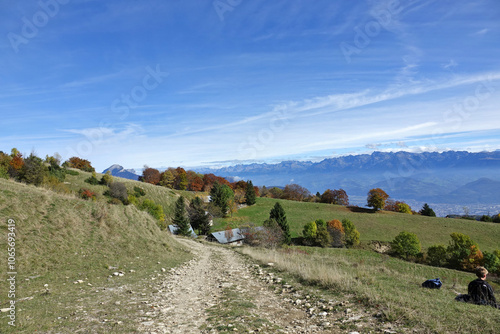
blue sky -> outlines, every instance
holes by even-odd
[[[116,163],[128,168],[179,166],[192,167],[258,162],[277,162],[290,159],[315,160],[341,155],[403,150],[415,152],[453,150],[483,151],[500,149],[500,4],[497,0],[471,1],[361,1],[303,0],[129,1],[40,0],[0,3],[0,59],[2,66],[0,78],[0,150],[9,151],[13,146],[28,155],[32,150],[41,157],[58,153],[65,159],[75,155],[90,160],[98,171]]]

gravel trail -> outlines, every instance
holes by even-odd
[[[194,253],[194,259],[179,267],[171,269],[168,275],[157,281],[157,293],[153,294],[148,302],[151,306],[151,311],[141,319],[138,330],[142,333],[219,333],[230,332],[297,333],[341,333],[328,325],[324,319],[312,317],[308,310],[296,305],[283,295],[271,291],[259,266],[249,263],[239,254],[230,249],[180,238],[179,241]]]

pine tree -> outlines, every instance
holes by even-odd
[[[184,197],[180,196],[175,205],[175,211],[174,215],[173,224],[177,226],[178,227],[177,234],[184,236],[190,236],[191,234],[190,229],[189,231],[190,225],[189,221],[187,217],[186,210],[184,202]]]
[[[287,221],[286,214],[279,202],[276,202],[276,203],[273,208],[270,212],[269,219],[274,220],[278,223],[283,232],[283,241],[286,245],[291,243],[291,237],[289,229],[289,225]]]
[[[245,197],[246,199],[246,204],[250,206],[255,204],[256,202],[256,195],[254,187],[251,180],[247,182]]]
[[[427,216],[435,217],[436,215],[432,208],[426,203],[425,203],[419,213],[422,215]]]
[[[210,200],[215,206],[219,207],[223,215],[226,216],[228,212],[229,208],[230,201],[234,198],[234,193],[228,185],[222,184],[215,182],[212,187],[210,191]]]
[[[210,221],[209,217],[206,213],[202,205],[202,201],[198,196],[191,201],[189,209],[190,222],[193,229],[197,229],[199,234],[204,235],[208,234],[210,230]]]

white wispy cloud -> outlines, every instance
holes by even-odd
[[[456,68],[454,67],[458,66],[458,64],[454,59],[449,59],[451,60],[447,63],[442,65],[442,68],[447,69]]]
[[[64,129],[60,131],[78,135],[86,138],[91,141],[102,142],[107,141],[114,142],[129,138],[136,137],[144,133],[144,129],[140,125],[136,124],[127,124],[121,128],[97,127],[78,129]]]
[[[474,35],[483,35],[489,32],[489,29],[487,28],[483,28],[485,29],[482,29],[474,33]]]
[[[79,80],[72,81],[61,85],[60,87],[61,89],[68,88],[80,88],[84,86],[105,82],[115,79],[123,75],[123,71],[118,71],[118,72],[101,75],[89,77]]]

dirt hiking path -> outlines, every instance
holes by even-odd
[[[292,288],[283,284],[283,290],[290,289],[290,294],[278,294],[269,289],[269,282],[279,280],[270,273],[266,273],[257,265],[249,263],[239,254],[230,249],[183,239],[177,239],[195,255],[194,259],[180,267],[171,269],[168,275],[157,281],[157,291],[147,303],[151,306],[150,311],[140,318],[139,333],[223,333],[236,332],[251,333],[255,332],[270,333],[348,333],[352,331],[340,330],[332,327],[326,318],[327,312],[322,312],[307,304],[307,299],[298,294],[294,297]],[[304,298],[303,302],[298,297]]]

